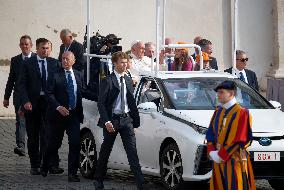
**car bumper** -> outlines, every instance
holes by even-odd
[[[284,174],[284,169],[283,171],[284,165],[284,151],[282,152],[280,152],[280,161],[254,161],[254,152],[250,152],[251,156],[251,160],[253,168],[255,178],[258,179],[275,179],[282,178],[283,180]]]
[[[259,144],[259,142],[255,140],[253,141],[251,146],[249,149],[251,157],[251,160],[254,172],[254,175],[256,179],[273,179],[284,178],[284,169],[283,171],[284,165],[284,139],[279,139],[281,140],[273,140],[270,146],[263,146]],[[280,161],[255,161],[254,158],[254,152],[280,152]]]
[[[271,146],[261,146],[257,141],[253,141],[252,145],[250,149],[251,160],[254,172],[255,179],[283,179],[284,177],[284,140],[272,141]],[[193,175],[184,175],[183,177],[185,181],[198,181],[207,180],[211,177],[212,161],[209,160],[207,156],[207,147],[203,145],[199,145],[196,151],[194,163],[194,168]],[[254,161],[254,152],[280,152],[280,161]]]

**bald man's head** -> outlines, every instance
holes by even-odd
[[[203,38],[200,36],[198,36],[194,38],[194,44],[199,45],[200,42]],[[199,51],[196,47],[195,50],[196,54],[199,54]]]
[[[165,45],[172,44],[173,42],[174,41],[170,38],[165,38]]]
[[[165,45],[173,44],[173,40],[170,38],[165,38]],[[172,54],[174,50],[173,48],[165,48],[165,52],[169,54]]]
[[[70,51],[67,51],[63,53],[62,56],[62,66],[65,70],[69,70],[73,68],[72,67],[75,62],[75,58],[74,54]]]
[[[199,42],[203,39],[201,36],[198,36],[194,38],[194,44],[197,44],[198,46]]]

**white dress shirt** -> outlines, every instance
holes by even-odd
[[[248,84],[248,81],[245,70],[239,71],[238,69],[234,68],[232,68],[232,74],[238,77],[239,79],[240,77],[240,73],[242,73],[244,77],[246,83]]]
[[[27,56],[22,53],[22,58],[24,61],[26,57],[30,58],[32,54],[32,52],[30,52],[28,56]]]
[[[75,106],[77,102],[77,85],[75,76],[72,68],[68,71],[71,71],[71,75],[73,82],[74,89],[75,99]],[[65,74],[67,82],[68,82],[68,75],[67,70],[65,70]]]
[[[119,92],[119,93],[116,100],[114,104],[113,111],[114,114],[120,114],[122,113],[121,106],[121,92]],[[125,80],[126,79],[123,79],[124,87],[124,93],[125,91],[124,95],[125,109],[125,113],[128,113],[129,111],[129,107],[128,107],[126,95],[127,91]],[[118,81],[119,86],[121,89],[120,77],[123,76],[124,76],[125,73],[123,73],[123,75],[121,75],[114,70],[114,73]]]
[[[37,55],[38,64],[40,71],[42,77],[42,65],[41,60],[45,61],[44,62],[45,69],[46,73],[46,80],[47,82],[48,74],[47,67],[47,63],[46,58],[43,59],[41,58]],[[41,90],[40,95],[45,95],[44,91]]]

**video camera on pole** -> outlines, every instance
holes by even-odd
[[[108,34],[107,36],[103,36],[97,31],[95,36],[91,37],[90,40],[90,53],[92,54],[103,55],[107,55],[112,54],[118,51],[122,51],[122,46],[118,46],[119,42],[122,38],[118,38],[115,34]],[[87,45],[86,41],[87,37],[85,33],[84,43],[85,49]]]
[[[105,58],[93,57],[90,60],[90,78],[88,86],[94,90],[95,94],[99,95],[98,94],[99,90],[99,84],[102,79],[103,79],[113,71],[113,67],[110,58],[112,54],[118,51],[122,51],[122,46],[118,45],[121,38],[119,38],[114,34],[109,34],[105,36],[102,36],[98,31],[95,35],[90,38],[90,54],[102,55],[109,56],[109,58]],[[86,33],[84,39],[84,45],[86,49],[87,43],[87,38]]]

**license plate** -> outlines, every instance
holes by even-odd
[[[280,161],[280,152],[254,152],[254,161]]]

